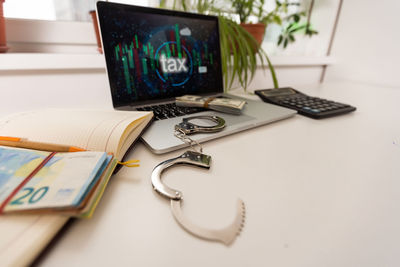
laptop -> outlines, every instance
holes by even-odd
[[[105,2],[97,2],[97,12],[113,104],[114,108],[118,110],[154,110],[155,120],[144,133],[140,139],[156,154],[167,153],[188,146],[174,135],[174,126],[182,121],[185,117],[205,115],[214,115],[222,117],[226,122],[226,127],[218,133],[196,134],[189,137],[199,142],[203,142],[255,127],[291,117],[296,111],[262,102],[245,99],[246,103],[241,115],[234,115],[202,109],[180,108],[175,105],[175,97],[189,94],[194,95],[236,98],[240,97],[224,93],[221,60],[218,17],[161,9]]]

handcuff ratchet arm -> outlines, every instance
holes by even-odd
[[[167,160],[157,165],[154,169],[151,176],[152,185],[155,191],[163,196],[172,200],[182,200],[182,194],[179,190],[173,189],[164,184],[161,179],[161,173],[166,169],[174,165],[179,164],[186,164],[193,165],[209,169],[210,168],[211,156],[200,153],[193,151],[186,151],[185,153],[178,157]]]

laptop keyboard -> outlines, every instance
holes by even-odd
[[[206,110],[204,108],[188,107],[182,107],[178,106],[174,103],[169,103],[167,104],[163,104],[157,105],[147,106],[136,108],[139,111],[153,111],[154,115],[154,120],[162,120],[170,118],[182,116],[199,112]]]

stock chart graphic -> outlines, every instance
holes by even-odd
[[[107,23],[105,27],[107,31],[106,35],[103,34],[103,43],[106,53],[107,69],[109,76],[113,98],[123,102],[142,101],[175,96],[185,94],[194,94],[212,92],[221,81],[221,75],[219,61],[219,41],[217,27],[215,22],[189,18],[167,16],[156,14],[139,14],[122,19],[116,13],[112,16],[105,18]]]

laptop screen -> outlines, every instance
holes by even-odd
[[[102,2],[97,2],[98,15],[114,107],[153,102],[178,96],[188,94],[202,95],[223,92],[223,84],[221,67],[218,22],[217,17],[159,9]]]

